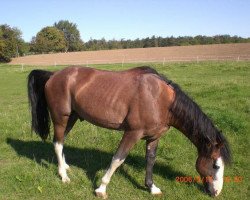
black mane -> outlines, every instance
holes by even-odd
[[[180,124],[182,125],[181,129],[184,130],[185,134],[192,142],[196,144],[198,151],[205,154],[209,154],[208,144],[221,143],[223,144],[221,151],[221,155],[223,160],[226,164],[231,162],[231,157],[230,152],[229,145],[226,139],[223,135],[214,125],[212,121],[202,110],[188,95],[184,93],[178,85],[167,79],[164,75],[160,74],[155,70],[149,67],[142,67],[141,69],[148,73],[152,73],[158,75],[160,79],[166,82],[170,86],[174,89],[175,93],[175,99],[170,110],[172,116],[172,120],[175,121],[175,124]]]

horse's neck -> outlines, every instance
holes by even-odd
[[[195,137],[189,133],[189,131],[185,129],[185,128],[181,122],[177,120],[173,120],[175,121],[172,123],[173,128],[174,127],[184,134],[198,149],[198,140],[200,136],[198,134],[197,137]]]
[[[175,99],[170,110],[171,114],[170,125],[176,128],[184,134],[197,148],[201,147],[201,143],[205,138],[204,132],[208,129],[206,128],[211,128],[211,122],[209,118],[203,112],[197,104],[183,92],[182,93],[181,89],[176,86],[175,91]]]

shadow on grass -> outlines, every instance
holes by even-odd
[[[106,169],[109,165],[111,161],[113,154],[106,152],[93,148],[80,148],[72,147],[65,145],[64,148],[64,152],[66,156],[67,163],[83,169],[86,171],[88,179],[92,182],[93,188],[97,188],[97,180],[96,175],[98,171]],[[37,163],[46,167],[47,163],[51,163],[58,164],[55,158],[54,148],[53,144],[48,142],[28,141],[23,141],[11,138],[7,138],[7,143],[15,150],[18,155],[26,157],[37,162]],[[186,175],[179,171],[177,171],[166,165],[161,163],[155,163],[154,170],[154,174],[157,174],[169,180],[174,181],[177,176],[181,176],[185,177]],[[131,166],[136,169],[141,170],[145,169],[145,159],[143,156],[133,155],[129,155],[124,163]],[[120,173],[132,183],[137,189],[147,190],[143,185],[139,183],[121,166],[119,169]],[[196,187],[200,190],[202,190],[202,186],[196,183]]]

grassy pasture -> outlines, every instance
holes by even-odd
[[[52,143],[52,137],[44,144],[38,137],[30,132],[30,117],[28,109],[26,86],[26,78],[28,74],[34,67],[26,67],[22,71],[20,66],[0,65],[0,199],[97,199],[92,192],[100,184],[101,178],[109,164],[121,137],[120,132],[100,128],[85,122],[77,122],[75,126],[66,139],[64,151],[66,155],[66,159],[72,169],[68,173],[71,180],[71,184],[62,184],[57,172],[57,162]],[[218,127],[222,130],[230,143],[233,156],[233,164],[225,169],[225,178],[230,178],[230,181],[225,182],[222,192],[218,199],[249,199],[249,153],[250,115],[250,62],[205,62],[203,63],[186,63],[156,64],[149,64],[160,72],[179,84],[202,108],[213,120]],[[152,197],[144,187],[145,165],[145,141],[139,142],[131,152],[124,164],[115,173],[108,188],[109,199],[139,199],[212,199],[203,192],[203,188],[200,183],[193,182],[191,183],[177,182],[175,178],[188,176],[195,177],[199,174],[195,171],[196,149],[183,134],[172,128],[163,136],[160,142],[157,154],[157,159],[154,170],[154,180],[157,186],[161,188],[164,194],[160,197]],[[136,65],[129,64],[124,66],[118,65],[97,65],[92,67],[114,70],[119,70],[129,68]],[[64,68],[60,67],[43,67],[44,69],[53,70]],[[237,183],[235,179],[240,177]]]

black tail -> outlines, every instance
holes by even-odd
[[[31,125],[31,129],[41,136],[40,137],[44,140],[46,140],[49,134],[50,128],[50,119],[45,96],[45,92],[44,91],[45,85],[48,80],[53,73],[48,71],[38,70],[32,70],[28,77],[28,95],[29,103],[31,110],[32,118]]]

